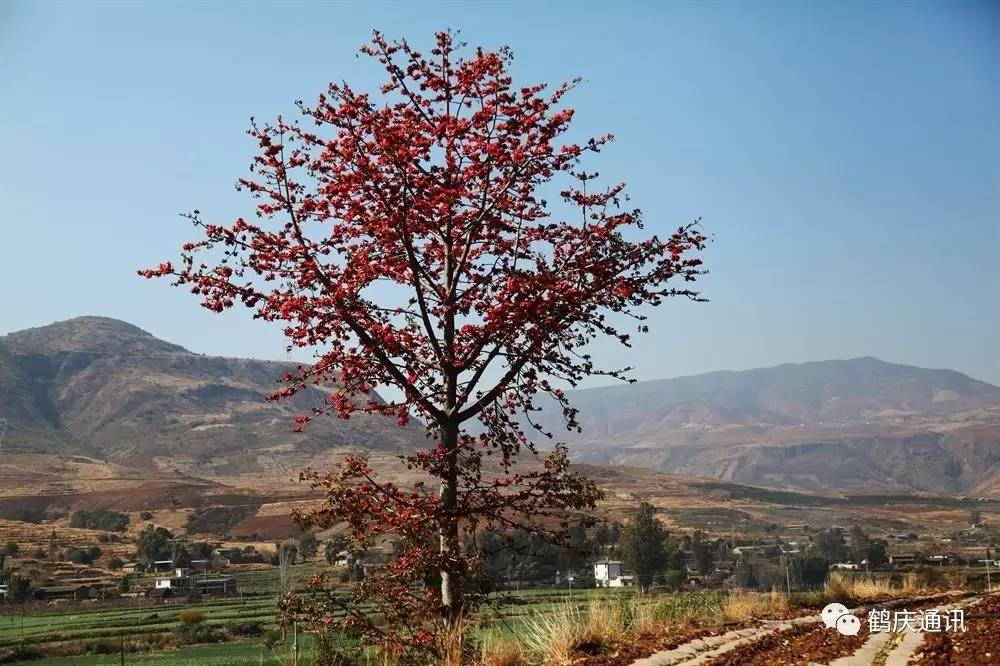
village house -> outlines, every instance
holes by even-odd
[[[136,562],[129,562],[122,565],[121,570],[124,573],[129,574],[133,574],[143,572],[147,569],[142,563]]]
[[[154,589],[158,590],[185,591],[190,590],[190,577],[186,575],[183,569],[177,569],[172,576],[159,576],[155,578]]]
[[[238,589],[234,577],[218,577],[216,578],[202,578],[193,580],[193,588],[203,595],[209,596],[214,595],[227,595],[238,594]]]
[[[221,595],[236,594],[238,590],[235,579],[231,577],[199,578],[188,575],[183,569],[177,569],[174,576],[162,576],[155,579],[154,596],[179,595],[186,595],[195,592],[205,595]]]
[[[913,553],[900,553],[896,554],[889,554],[888,559],[890,564],[896,566],[903,566],[916,564],[918,561],[917,555]]]
[[[622,562],[615,560],[603,560],[593,563],[595,584],[598,587],[623,587],[627,585],[627,580],[632,578],[623,576],[622,567]]]
[[[79,585],[45,586],[32,589],[32,593],[35,599],[42,601],[72,600],[79,601],[98,598],[99,590],[96,586],[87,584],[81,584]]]

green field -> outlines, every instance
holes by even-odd
[[[155,604],[145,599],[128,600],[124,606],[119,603],[112,607],[96,602],[92,608],[76,606],[62,610],[57,607],[40,611],[36,607],[25,614],[0,615],[0,655],[20,645],[34,646],[47,652],[55,650],[87,652],[79,656],[58,656],[10,662],[37,665],[101,665],[122,663],[117,647],[123,638],[128,643],[143,642],[155,645],[158,637],[171,636],[179,625],[176,614],[185,609],[198,609],[205,617],[205,624],[220,628],[234,620],[258,622],[265,631],[275,629],[275,573],[266,571],[238,574],[242,596],[182,604]],[[126,651],[125,664],[200,664],[224,666],[239,664],[282,664],[291,654],[291,635],[269,650],[260,638],[244,639],[232,642],[178,647],[165,650]],[[583,605],[595,596],[630,595],[631,590],[579,590],[572,592],[561,589],[518,590],[498,598],[500,613],[485,609],[473,620],[478,634],[515,632],[524,619],[566,603]],[[303,664],[308,664],[312,646],[308,635],[300,635],[298,641]],[[303,566],[295,578],[302,581],[309,572]]]

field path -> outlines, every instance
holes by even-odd
[[[724,634],[694,640],[672,649],[660,652],[635,662],[631,666],[700,666],[723,656],[722,662],[734,663],[731,653],[759,642],[766,644],[773,641],[772,636],[784,633],[793,628],[801,627],[800,631],[815,633],[822,628],[818,614],[786,620],[764,620],[758,626],[731,631]],[[895,647],[889,654],[893,661],[882,661],[888,649],[892,648],[893,637],[892,633],[878,633],[872,635],[852,654],[825,662],[811,663],[828,663],[832,666],[871,666],[875,664],[889,666],[905,666],[909,658],[921,643],[924,634],[907,634],[901,645]],[[941,594],[928,597],[895,600],[877,605],[883,609],[903,605],[924,604],[940,598]],[[873,604],[850,609],[850,613],[862,619]],[[958,603],[942,606],[942,610],[963,606],[981,597],[971,597]],[[915,642],[910,636],[916,636]]]
[[[694,640],[673,649],[657,653],[646,658],[637,661],[631,666],[693,666],[704,663],[710,659],[728,652],[772,633],[784,631],[796,625],[816,621],[816,617],[808,616],[786,621],[765,621],[762,626],[731,631],[724,634]]]
[[[924,641],[924,632],[907,632],[901,635],[901,640],[894,640],[894,634],[889,632],[879,632],[871,635],[864,645],[852,655],[832,661],[828,666],[871,666],[875,664],[887,666],[906,666],[914,653]],[[976,595],[955,603],[939,606],[941,612],[956,608],[962,608],[981,599],[982,595]]]

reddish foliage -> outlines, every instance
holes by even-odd
[[[602,151],[612,136],[561,144],[574,112],[559,106],[576,81],[549,91],[545,85],[514,87],[508,73],[510,51],[477,49],[464,56],[452,33],[442,32],[428,55],[377,34],[361,52],[375,58],[389,75],[379,98],[336,83],[311,106],[299,103],[304,122],[282,120],[249,130],[260,146],[250,178],[239,181],[258,201],[256,222],[239,219],[227,226],[205,223],[196,210],[188,216],[205,237],[184,245],[181,262],[139,272],[146,277],[170,276],[202,298],[202,306],[218,312],[242,302],[259,319],[284,322],[289,345],[317,349],[317,362],[285,377],[275,400],[314,384],[330,388],[327,402],[297,420],[296,428],[327,412],[345,419],[358,410],[389,415],[405,425],[413,415],[425,423],[433,444],[405,460],[441,486],[405,488],[378,480],[364,459],[349,459],[330,475],[306,474],[327,492],[325,504],[302,521],[320,526],[347,520],[359,547],[384,534],[401,538],[402,551],[386,573],[367,579],[356,592],[384,615],[377,625],[359,611],[333,617],[334,594],[299,601],[290,608],[392,644],[432,645],[436,636],[426,630],[434,617],[453,629],[477,598],[461,585],[478,563],[462,546],[461,532],[519,527],[541,532],[539,519],[593,506],[600,494],[594,485],[568,470],[565,449],[560,445],[527,470],[515,466],[519,452],[536,450],[519,423],[530,420],[540,393],[561,403],[569,428],[576,427],[575,412],[552,379],[573,385],[589,374],[624,375],[595,367],[584,346],[606,335],[627,345],[631,336],[612,319],[634,319],[645,332],[640,308],[674,296],[699,298],[687,285],[703,273],[697,254],[706,241],[692,224],[667,237],[630,240],[642,217],[629,207],[622,183],[598,190],[580,158]],[[381,384],[397,387],[402,398],[384,403],[372,391]],[[474,435],[462,425],[474,419],[480,423]]]

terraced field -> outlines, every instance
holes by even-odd
[[[275,570],[236,573],[242,596],[184,604],[153,604],[147,599],[120,600],[111,606],[95,603],[74,604],[72,608],[30,607],[29,612],[0,615],[0,656],[22,645],[52,655],[45,658],[0,663],[30,663],[36,666],[118,664],[120,642],[126,644],[126,664],[171,664],[224,666],[252,663],[280,663],[291,653],[291,635],[268,647],[261,638],[242,639],[221,644],[174,646],[179,611],[195,608],[205,616],[204,625],[220,629],[235,621],[259,623],[265,633],[275,629]],[[555,608],[578,604],[582,609],[596,597],[631,595],[629,590],[594,590],[570,592],[563,589],[540,589],[514,592],[501,598],[502,618],[491,610],[482,612],[473,622],[479,634],[515,632],[525,619]],[[312,648],[310,637],[300,634],[298,643],[304,664]],[[296,580],[304,580],[316,567],[309,565],[297,567]],[[77,656],[54,656],[70,652]]]

